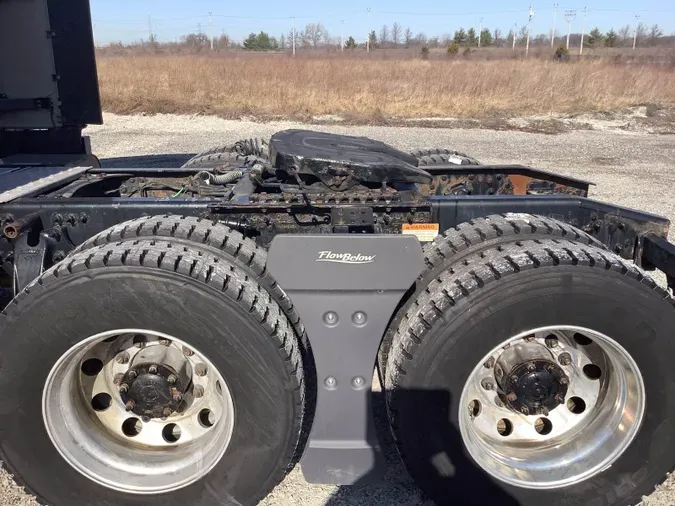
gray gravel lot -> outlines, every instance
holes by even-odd
[[[378,127],[313,126],[309,128],[347,134],[369,136],[392,144],[404,150],[427,146],[449,146],[468,153],[486,163],[523,163],[594,181],[598,186],[592,189],[590,197],[663,215],[675,223],[675,136],[642,134],[609,129],[602,131],[572,131],[558,136],[511,131]],[[298,124],[283,122],[263,124],[245,121],[232,121],[209,117],[163,116],[147,117],[129,117],[105,115],[106,126],[90,127],[86,133],[92,137],[93,151],[109,166],[174,166],[192,154],[221,143],[229,143],[241,138],[267,136],[281,129],[307,127]],[[385,445],[390,455],[391,464],[384,484],[373,486],[340,487],[308,485],[297,468],[262,503],[267,506],[353,505],[430,506],[421,496],[397,460],[390,442]],[[37,503],[12,484],[8,475],[3,470],[0,474],[0,506],[33,506]],[[669,506],[675,504],[675,480],[672,476],[643,502],[645,506]]]

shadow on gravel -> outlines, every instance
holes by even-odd
[[[194,154],[158,154],[154,155],[131,156],[125,157],[104,158],[100,160],[101,164],[103,168],[176,168],[180,167],[188,160],[194,156]]]
[[[466,455],[460,433],[447,422],[445,433],[437,437],[428,433],[428,438],[430,451],[424,457],[426,464],[419,474],[431,485],[443,489],[447,502],[435,503],[424,496],[408,473],[401,461],[388,425],[384,392],[373,392],[373,409],[377,434],[387,461],[387,470],[383,481],[379,483],[367,483],[340,487],[326,502],[326,506],[428,506],[439,505],[464,506],[469,505],[492,506],[518,506],[517,500],[504,491],[481,469]],[[401,395],[410,397],[402,401],[406,405],[445,407],[435,410],[435,416],[443,420],[449,420],[448,408],[451,404],[451,394],[446,391],[420,391],[406,391]]]

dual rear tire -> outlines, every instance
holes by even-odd
[[[225,226],[191,218],[155,217],[126,222],[91,239],[21,293],[0,317],[3,362],[1,367],[0,452],[7,469],[45,504],[83,506],[107,503],[125,505],[256,504],[281,480],[296,458],[307,402],[307,341],[294,305],[266,271],[266,252]],[[402,458],[415,481],[439,504],[614,505],[635,504],[675,467],[671,441],[675,426],[675,374],[669,363],[675,349],[668,336],[675,325],[674,301],[641,271],[600,247],[589,235],[552,220],[528,215],[493,216],[458,226],[425,248],[427,268],[396,315],[381,361],[390,424]],[[231,396],[234,428],[226,450],[209,471],[182,487],[148,495],[115,486],[84,478],[74,465],[63,465],[63,452],[45,430],[42,403],[54,364],[85,339],[115,330],[149,330],[189,344],[218,370]],[[526,405],[538,412],[515,413],[494,370],[509,363],[508,349],[529,346],[544,369],[518,372],[517,388],[536,372],[538,389],[523,393]],[[570,395],[558,401],[547,397],[550,377],[568,379]],[[586,407],[567,406],[573,389],[597,385],[595,394],[578,394]],[[537,466],[566,471],[566,479],[545,478],[535,472]],[[596,379],[583,378],[587,356],[602,370]],[[573,448],[559,460],[542,458],[554,447]],[[597,419],[609,430],[595,434],[583,428],[597,426]],[[539,430],[541,418],[553,424],[545,435]],[[84,361],[67,374],[77,375],[85,370]],[[165,424],[174,414],[147,423]],[[620,350],[597,359],[601,350]],[[523,458],[522,446],[531,449],[530,458]],[[621,409],[608,412],[606,400]],[[587,329],[586,341],[573,337]],[[569,429],[558,424],[570,419]],[[559,342],[550,347],[552,334]]]

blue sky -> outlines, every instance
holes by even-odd
[[[204,33],[209,33],[209,12],[213,12],[213,32],[217,35],[225,32],[235,40],[242,40],[248,33],[263,30],[276,37],[290,30],[292,15],[299,30],[307,23],[321,22],[333,36],[339,36],[343,27],[345,36],[353,35],[357,40],[364,40],[369,28],[377,30],[384,24],[392,25],[395,21],[405,27],[409,26],[414,33],[423,32],[429,36],[451,33],[460,26],[478,28],[481,17],[485,26],[493,29],[499,26],[505,34],[516,23],[520,26],[527,23],[529,7],[528,1],[506,2],[495,0],[476,0],[472,2],[455,3],[437,0],[292,0],[284,2],[277,0],[258,0],[246,2],[234,2],[230,0],[91,0],[92,12],[96,39],[98,44],[120,40],[126,42],[148,37],[148,17],[152,16],[152,29],[161,41],[170,41],[201,28]],[[636,13],[648,26],[657,22],[668,36],[675,32],[675,1],[667,0],[568,0],[559,2],[556,26],[559,34],[567,31],[564,10],[577,9],[572,32],[581,32],[584,5],[588,8],[586,25],[590,28],[597,26],[603,31],[626,24],[634,24]],[[550,33],[553,17],[553,2],[534,2],[533,34]],[[370,15],[365,14],[367,6],[371,9]]]

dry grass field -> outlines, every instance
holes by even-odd
[[[306,119],[322,115],[337,115],[353,121],[375,122],[379,119],[446,117],[485,117],[612,110],[643,104],[675,105],[675,68],[670,65],[628,63],[605,60],[562,63],[548,59],[480,61],[462,59],[426,60],[418,59],[394,60],[351,58],[292,58],[283,54],[240,55],[213,57],[194,55],[166,55],[102,57],[97,61],[104,110],[121,114],[161,113],[213,114],[228,118],[242,117]]]

